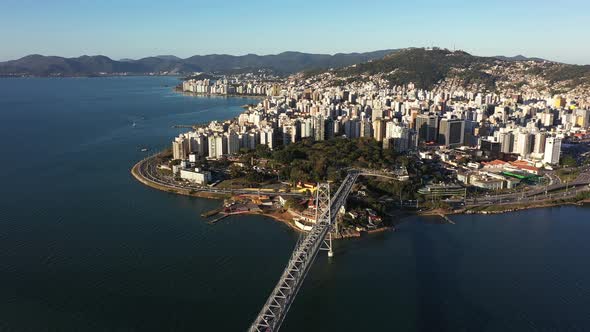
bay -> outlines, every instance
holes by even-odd
[[[105,78],[0,79],[0,328],[4,331],[244,331],[251,323],[280,275],[298,235],[284,225],[267,218],[255,216],[233,217],[211,226],[199,217],[201,212],[218,205],[218,201],[184,197],[154,190],[137,183],[128,172],[134,163],[145,156],[144,147],[154,151],[168,145],[179,132],[173,125],[231,118],[241,111],[240,105],[257,101],[239,98],[188,97],[171,91],[178,79],[167,77],[117,77]],[[319,255],[283,326],[283,331],[485,331],[590,330],[590,268],[587,263],[590,246],[590,209],[586,207],[561,207],[490,216],[453,216],[456,225],[442,224],[435,218],[411,217],[401,224],[396,231],[338,243],[334,259]]]

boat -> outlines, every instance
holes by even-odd
[[[148,151],[148,148],[143,148],[142,147],[141,152],[145,152]]]

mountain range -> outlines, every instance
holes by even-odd
[[[285,52],[274,55],[260,55],[250,54],[239,56],[221,54],[203,55],[197,55],[184,59],[171,55],[148,57],[136,60],[130,59],[114,60],[105,56],[84,56],[73,58],[67,58],[55,56],[29,55],[17,60],[0,62],[0,75],[7,76],[84,76],[118,74],[124,73],[133,74],[161,73],[174,74],[184,74],[198,72],[208,72],[229,73],[239,71],[245,71],[270,70],[277,74],[289,74],[305,70],[327,68],[337,68],[381,58],[395,50],[381,50],[372,52],[361,53],[315,54],[296,52]]]
[[[392,49],[361,53],[316,54],[297,52],[285,52],[274,55],[261,55],[249,54],[240,56],[220,54],[202,55],[197,55],[183,59],[173,55],[161,55],[136,59],[126,59],[114,60],[103,55],[69,58],[34,54],[12,61],[0,62],[0,76],[87,76],[120,74],[124,73],[137,75],[151,73],[177,75],[204,72],[229,73],[250,71],[267,70],[280,75],[287,75],[301,71],[318,70],[330,68],[339,68],[381,59],[399,51]],[[492,58],[508,61],[547,61],[540,58],[528,58],[521,55],[512,57],[498,56]]]

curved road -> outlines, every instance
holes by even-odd
[[[157,165],[154,161],[158,154],[146,158],[137,163],[134,167],[137,176],[142,178],[144,180],[158,186],[173,190],[188,190],[196,192],[219,194],[249,194],[258,193],[258,190],[250,189],[225,189],[196,185],[198,184],[182,183],[182,184],[172,178],[172,176],[166,176],[159,172]],[[298,193],[276,192],[261,191],[260,193],[269,196],[274,196],[279,195],[286,196],[305,197],[306,195]]]

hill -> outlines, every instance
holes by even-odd
[[[466,80],[493,86],[493,78],[482,69],[498,60],[493,58],[477,57],[461,51],[452,52],[447,50],[439,49],[409,48],[390,54],[381,59],[344,68],[336,71],[336,75],[342,77],[358,77],[376,75],[380,75],[392,84],[404,84],[412,82],[418,87],[427,89],[431,88],[438,82],[450,76],[457,69],[464,71],[460,74]]]
[[[476,89],[493,91],[497,90],[517,92],[522,87],[533,88],[540,91],[549,91],[555,93],[571,90],[583,85],[590,85],[590,66],[571,65],[529,58],[518,57],[505,60],[494,57],[477,57],[462,51],[452,51],[444,49],[437,49],[411,48],[397,51],[377,60],[338,69],[330,72],[332,84],[341,85],[356,82],[376,79],[385,80],[394,85],[406,84],[412,82],[419,88],[426,89],[431,89],[437,86],[453,86],[472,87]]]
[[[136,60],[130,59],[124,59],[120,61],[113,60],[105,56],[85,56],[74,58],[68,58],[53,56],[31,55],[13,61],[0,62],[0,75],[9,76],[80,76],[118,74],[123,73],[135,74],[158,73],[183,74],[203,71],[208,72],[229,73],[246,69],[253,71],[263,69],[270,70],[278,74],[289,74],[304,70],[326,68],[336,68],[380,58],[393,50],[382,50],[373,52],[361,53],[341,53],[332,55],[324,54],[313,54],[297,52],[286,52],[275,55],[262,55],[249,54],[240,56],[212,54],[214,55],[194,56],[184,59],[169,55],[149,57]]]
[[[508,61],[536,61],[541,62],[550,61],[541,58],[533,57],[528,57],[521,55],[518,55],[510,57],[508,56],[495,56],[494,58],[501,60]]]
[[[71,76],[96,75],[102,73],[135,72],[143,72],[147,69],[140,64],[133,62],[127,62],[115,61],[105,56],[83,56],[75,58],[66,58],[54,56],[30,55],[19,59],[0,63],[0,75],[23,75],[46,76],[54,75]]]

